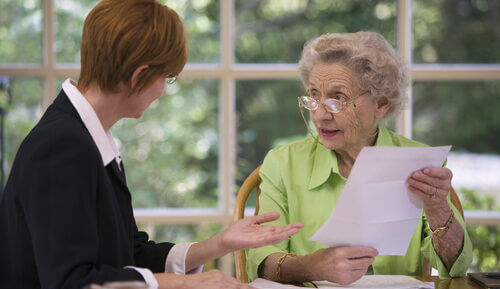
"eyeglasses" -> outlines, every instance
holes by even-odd
[[[313,97],[311,97],[309,91],[307,91],[298,98],[298,102],[301,114],[304,121],[308,130],[308,131],[315,141],[321,144],[321,142],[318,137],[313,134],[307,120],[304,115],[302,107],[303,107],[310,111],[314,111],[318,109],[320,104],[322,104],[328,112],[333,113],[338,113],[344,109],[348,105],[352,102],[355,108],[356,108],[355,100],[368,92],[367,90],[361,94],[346,101],[342,101],[337,99],[326,99],[325,101],[321,102]],[[359,121],[359,117],[356,112],[356,116]]]
[[[314,111],[318,109],[320,104],[322,104],[328,112],[333,113],[338,113],[344,109],[348,105],[352,102],[355,108],[356,106],[354,101],[361,96],[367,93],[367,91],[355,97],[351,98],[346,101],[342,101],[338,99],[334,99],[330,98],[325,100],[326,101],[321,102],[314,97],[311,97],[309,91],[307,91],[298,98],[299,107],[303,107],[310,111]]]
[[[176,82],[177,78],[177,76],[172,76],[174,77],[166,77],[165,80],[168,85],[170,85]]]

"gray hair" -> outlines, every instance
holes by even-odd
[[[380,34],[373,32],[362,32],[353,33],[327,33],[309,41],[304,46],[301,58],[298,65],[301,79],[306,88],[309,86],[309,79],[311,71],[316,63],[320,62],[331,63],[339,63],[351,69],[357,77],[357,83],[362,91],[367,91],[375,98],[385,97],[391,102],[391,106],[386,116],[392,115],[398,112],[407,101],[406,89],[409,83],[408,70],[392,47]]]

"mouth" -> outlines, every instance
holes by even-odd
[[[340,130],[333,130],[323,129],[319,129],[319,132],[322,138],[329,138],[334,136],[340,132]]]

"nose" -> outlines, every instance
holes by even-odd
[[[312,120],[316,121],[327,120],[332,120],[333,118],[333,114],[327,111],[323,103],[319,103],[318,108],[314,111],[310,111]]]

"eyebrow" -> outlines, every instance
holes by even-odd
[[[337,91],[339,91],[345,93],[349,91],[350,91],[346,86],[342,85],[330,85],[332,86],[328,86],[328,87],[326,90],[327,94]],[[310,82],[310,86],[314,89],[318,89],[314,83]]]

